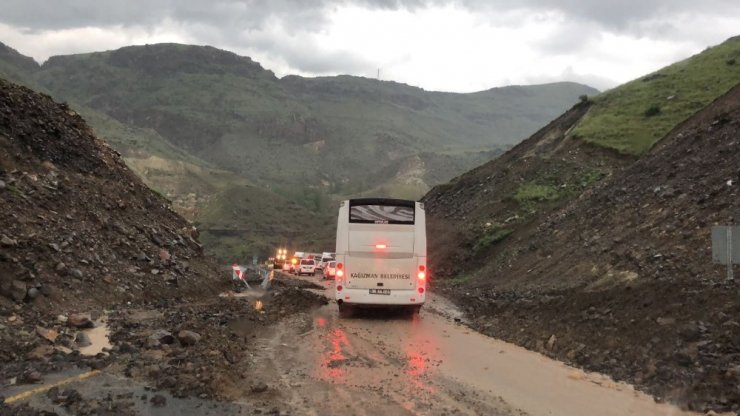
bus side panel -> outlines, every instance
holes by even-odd
[[[340,206],[338,216],[335,253],[337,263],[341,263],[344,264],[346,254],[348,250],[349,242],[348,243],[349,233],[348,227],[349,225],[347,219],[349,216],[349,201],[343,201]],[[340,279],[337,279],[338,282]]]
[[[414,252],[418,258],[419,265],[427,266],[427,250],[426,229],[425,212],[423,208],[423,204],[416,202],[416,221],[414,247]]]

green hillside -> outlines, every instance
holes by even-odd
[[[334,244],[336,224],[334,215],[320,215],[309,211],[303,206],[257,187],[249,186],[233,186],[221,191],[201,214],[196,223],[202,231],[201,240],[221,258],[250,258],[254,254],[265,256],[271,253],[274,248],[279,246],[297,250],[301,249],[317,251],[326,251],[332,249]],[[332,213],[335,207],[331,205]]]
[[[127,125],[152,130],[174,145],[219,168],[233,171],[285,195],[290,195],[308,185],[317,186],[327,194],[347,195],[372,189],[394,180],[391,169],[395,161],[426,151],[439,152],[456,152],[463,169],[453,173],[458,174],[479,162],[460,150],[489,150],[516,143],[569,106],[582,94],[594,94],[596,90],[577,84],[563,83],[540,86],[498,88],[475,94],[458,94],[429,92],[402,84],[348,76],[309,79],[291,76],[280,79],[248,58],[208,47],[164,44],[122,48],[114,51],[52,58],[34,75],[34,79],[61,99],[96,109]]]
[[[590,111],[573,131],[573,135],[593,144],[614,149],[622,153],[633,155],[641,155],[649,151],[656,142],[679,123],[706,106],[740,81],[740,37],[734,37],[719,45],[707,49],[699,54],[601,94],[594,98],[594,104]]]
[[[575,83],[504,87],[471,94],[431,92],[399,83],[349,76],[310,78],[291,76],[279,79],[249,58],[210,47],[169,44],[125,47],[114,51],[53,57],[41,66],[9,48],[0,51],[0,75],[50,93],[57,101],[66,101],[89,121],[99,136],[105,138],[149,185],[170,198],[179,212],[222,237],[217,248],[220,253],[236,253],[242,241],[228,237],[229,231],[243,230],[253,212],[243,219],[230,214],[242,211],[233,198],[222,197],[227,189],[253,192],[264,200],[283,204],[291,202],[304,211],[298,217],[333,216],[336,201],[350,196],[372,195],[420,198],[428,189],[496,156],[543,125],[584,95],[593,95],[598,91]],[[260,214],[262,227],[254,234],[268,239],[292,239],[290,219]],[[301,232],[310,235],[321,235],[325,226],[310,228],[321,221],[307,221]],[[257,200],[245,198],[241,204],[260,204]],[[233,219],[219,222],[220,216]]]

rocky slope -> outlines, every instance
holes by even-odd
[[[311,317],[300,313],[326,303],[324,297],[302,290],[301,282],[273,280],[270,290],[239,297],[230,291],[231,275],[203,253],[197,230],[171,209],[167,200],[144,185],[109,145],[95,137],[82,118],[70,109],[28,89],[0,80],[0,281],[0,414],[21,415],[45,414],[120,415],[149,414],[151,407],[168,407],[166,398],[199,398],[201,405],[220,406],[219,400],[237,400],[253,414],[282,408],[270,384],[271,380],[253,372],[255,354],[260,347],[256,338],[282,319],[295,316],[296,325],[311,325]],[[48,385],[72,374],[97,374],[89,370],[100,370],[99,377],[117,380],[129,393],[112,395],[96,389],[96,379],[85,385],[52,387]],[[18,399],[18,392],[35,390],[34,400]],[[132,391],[140,391],[148,400],[133,396]]]
[[[148,188],[124,163],[119,155],[94,136],[81,117],[67,107],[53,102],[50,98],[0,80],[0,205],[0,312],[11,329],[32,328],[25,337],[3,338],[0,348],[0,362],[24,355],[34,344],[33,326],[40,320],[70,312],[97,311],[123,304],[144,304],[165,299],[195,299],[219,293],[221,274],[214,263],[204,256],[196,232],[189,223],[171,210],[168,201]]]
[[[478,228],[504,229],[517,219],[506,220],[506,199],[496,199],[499,192],[517,194],[517,179],[525,183],[533,162],[539,171],[555,167],[564,189],[574,186],[568,161],[584,158],[577,166],[609,169],[613,174],[560,206],[544,194],[515,232],[480,249],[478,272],[437,283],[466,307],[477,328],[490,335],[500,337],[578,365],[636,383],[661,399],[673,401],[695,410],[740,410],[740,285],[725,281],[724,268],[711,263],[710,227],[714,225],[736,224],[740,215],[740,140],[740,85],[722,97],[674,129],[646,157],[634,163],[618,155],[598,151],[587,144],[570,141],[556,132],[568,129],[587,105],[578,106],[504,157],[462,177],[446,189],[438,189],[425,197],[431,218],[430,241],[443,231],[463,225],[476,229],[464,220],[489,218],[491,225],[477,224]],[[558,148],[546,159],[530,157],[548,146]],[[454,263],[439,263],[442,272],[456,274]],[[491,205],[474,203],[488,193],[493,195]],[[437,246],[435,256],[456,255]],[[518,205],[512,196],[508,205]]]

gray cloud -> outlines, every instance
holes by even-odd
[[[696,47],[719,41],[711,28],[684,27],[684,16],[702,16],[702,23],[726,16],[740,16],[740,2],[736,0],[596,0],[214,0],[73,0],[59,1],[37,0],[3,0],[0,23],[22,34],[46,34],[61,30],[94,27],[114,32],[154,34],[163,27],[173,28],[176,38],[199,44],[206,44],[237,51],[255,51],[275,62],[283,62],[288,69],[312,74],[371,72],[379,63],[370,63],[360,50],[332,50],[315,43],[314,35],[328,26],[332,11],[347,5],[379,10],[417,10],[450,4],[474,13],[491,26],[517,29],[523,25],[523,19],[551,14],[564,21],[545,40],[527,45],[543,56],[578,54],[592,49],[606,33],[625,34],[633,38],[650,38],[684,43]],[[603,87],[616,81],[565,70],[562,75]],[[39,59],[58,52],[47,45],[46,52],[36,48]],[[73,41],[65,41],[69,46],[64,52],[84,52]],[[79,45],[96,45],[106,43],[105,39],[93,39]],[[11,45],[24,52],[24,45]]]
[[[414,9],[451,3],[444,0],[218,0],[211,1],[195,0],[79,0],[58,1],[35,0],[5,0],[0,22],[32,31],[72,28],[86,26],[154,26],[165,18],[184,23],[195,23],[213,25],[226,29],[233,27],[240,30],[260,28],[268,19],[275,18],[285,23],[286,27],[298,30],[317,30],[325,21],[325,16],[332,8],[348,4],[379,9]],[[459,0],[454,3],[476,12],[500,13],[513,10],[544,11],[555,11],[576,19],[593,23],[617,31],[638,29],[648,32],[652,29],[640,24],[655,18],[667,18],[678,12],[717,15],[740,13],[740,2],[733,0],[623,0],[608,1],[590,0]]]

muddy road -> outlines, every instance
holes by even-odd
[[[348,319],[340,319],[334,302],[322,307],[311,316],[311,324],[290,319],[282,322],[268,341],[259,363],[259,371],[280,380],[279,394],[284,397],[292,413],[314,415],[331,414],[382,415],[408,414],[533,415],[690,415],[672,406],[655,403],[652,398],[623,383],[617,383],[600,374],[589,374],[519,347],[478,334],[462,324],[460,312],[442,297],[432,296],[420,315],[412,318],[406,314],[378,311],[360,313]],[[324,294],[332,299],[334,282],[326,282]]]
[[[26,415],[41,410],[60,415],[86,414],[169,415],[273,414],[278,415],[550,415],[584,416],[599,415],[691,415],[670,405],[655,403],[651,397],[599,374],[587,373],[525,349],[479,334],[466,326],[460,311],[442,297],[432,295],[419,315],[379,310],[359,312],[350,318],[340,318],[335,302],[324,302],[324,297],[333,299],[333,282],[324,282],[314,277],[299,278],[279,274],[279,286],[268,291],[254,290],[214,300],[212,305],[186,305],[174,310],[118,313],[113,321],[115,346],[106,359],[111,363],[97,370],[69,367],[62,372],[44,374],[41,383],[11,385],[0,389],[7,404],[21,408],[0,407],[0,414]],[[168,322],[186,326],[204,334],[204,340],[193,346],[150,347],[140,341]],[[123,353],[120,340],[128,342],[128,353]]]

